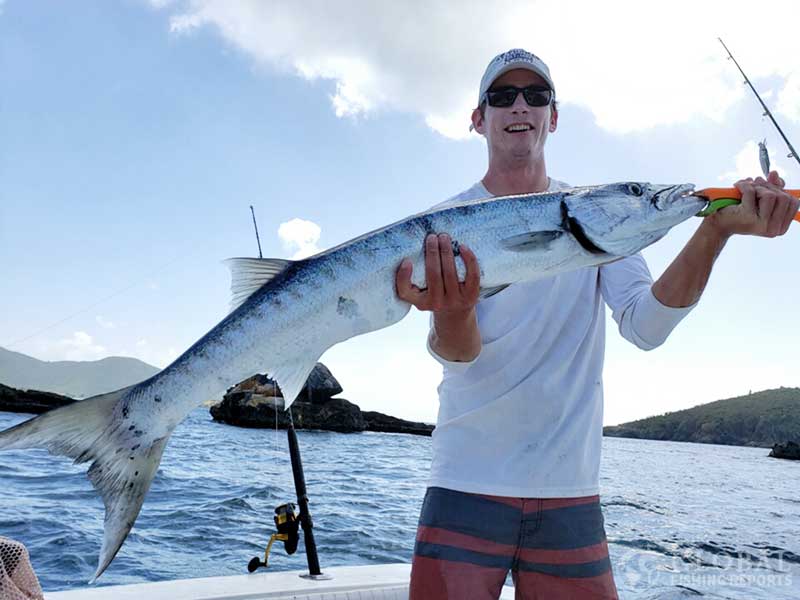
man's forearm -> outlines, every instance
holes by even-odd
[[[728,238],[708,223],[704,221],[680,253],[656,282],[652,285],[652,292],[656,299],[664,305],[672,307],[686,307],[695,304],[699,299],[709,279],[714,262],[726,243]]]
[[[444,359],[450,361],[467,362],[476,358],[481,351],[481,340],[478,328],[475,307],[465,312],[434,312],[434,326],[430,334],[430,344],[435,353]]]

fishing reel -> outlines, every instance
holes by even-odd
[[[287,554],[292,555],[297,549],[299,541],[299,531],[300,521],[298,516],[295,511],[295,505],[291,503],[286,503],[275,508],[275,513],[274,520],[277,531],[270,536],[269,542],[266,548],[263,561],[258,557],[253,557],[248,564],[248,570],[251,574],[260,567],[268,567],[268,560],[271,549],[275,541],[282,541]]]

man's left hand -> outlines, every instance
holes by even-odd
[[[780,236],[786,233],[798,211],[800,201],[784,191],[785,183],[776,171],[771,171],[766,181],[761,176],[755,179],[749,178],[736,182],[735,186],[741,192],[742,200],[740,204],[724,208],[705,218],[706,223],[724,238],[735,234],[752,235],[770,238]]]

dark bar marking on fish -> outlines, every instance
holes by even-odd
[[[460,256],[460,246],[457,240],[452,240],[452,247],[453,255],[456,256]]]
[[[160,396],[156,395],[154,398],[154,400],[157,404],[158,403],[162,402],[162,400]]]
[[[564,228],[572,234],[584,250],[593,254],[605,254],[605,251],[594,244],[586,235],[582,227],[577,220],[570,216],[567,204],[563,201],[561,203],[561,210],[564,221]]]

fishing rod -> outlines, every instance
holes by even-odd
[[[287,554],[292,555],[297,549],[299,541],[299,527],[303,529],[305,550],[309,572],[299,576],[316,580],[328,580],[333,578],[329,575],[322,573],[320,566],[313,530],[313,521],[308,507],[309,501],[298,441],[290,408],[285,412],[288,416],[287,433],[289,450],[296,496],[300,514],[295,512],[295,504],[286,503],[275,508],[274,520],[277,532],[271,535],[262,560],[258,556],[251,558],[247,569],[251,573],[262,567],[268,567],[269,554],[275,541],[283,542]],[[259,250],[259,258],[263,258],[254,210],[250,204],[251,213]],[[278,405],[276,401],[274,408],[276,415],[276,431],[277,429]],[[309,396],[311,391],[309,386],[308,390]]]
[[[250,204],[250,208],[257,241],[259,253],[259,259],[263,259],[262,251],[261,248],[259,235],[253,206]]]
[[[789,158],[794,158],[800,165],[800,157],[793,147],[773,116],[771,112],[762,99],[730,51],[721,38],[717,38],[725,49],[729,57],[734,63],[744,78],[745,82],[750,88],[762,106],[764,110],[763,116],[768,116],[783,139],[790,151],[790,153],[786,156]]]

